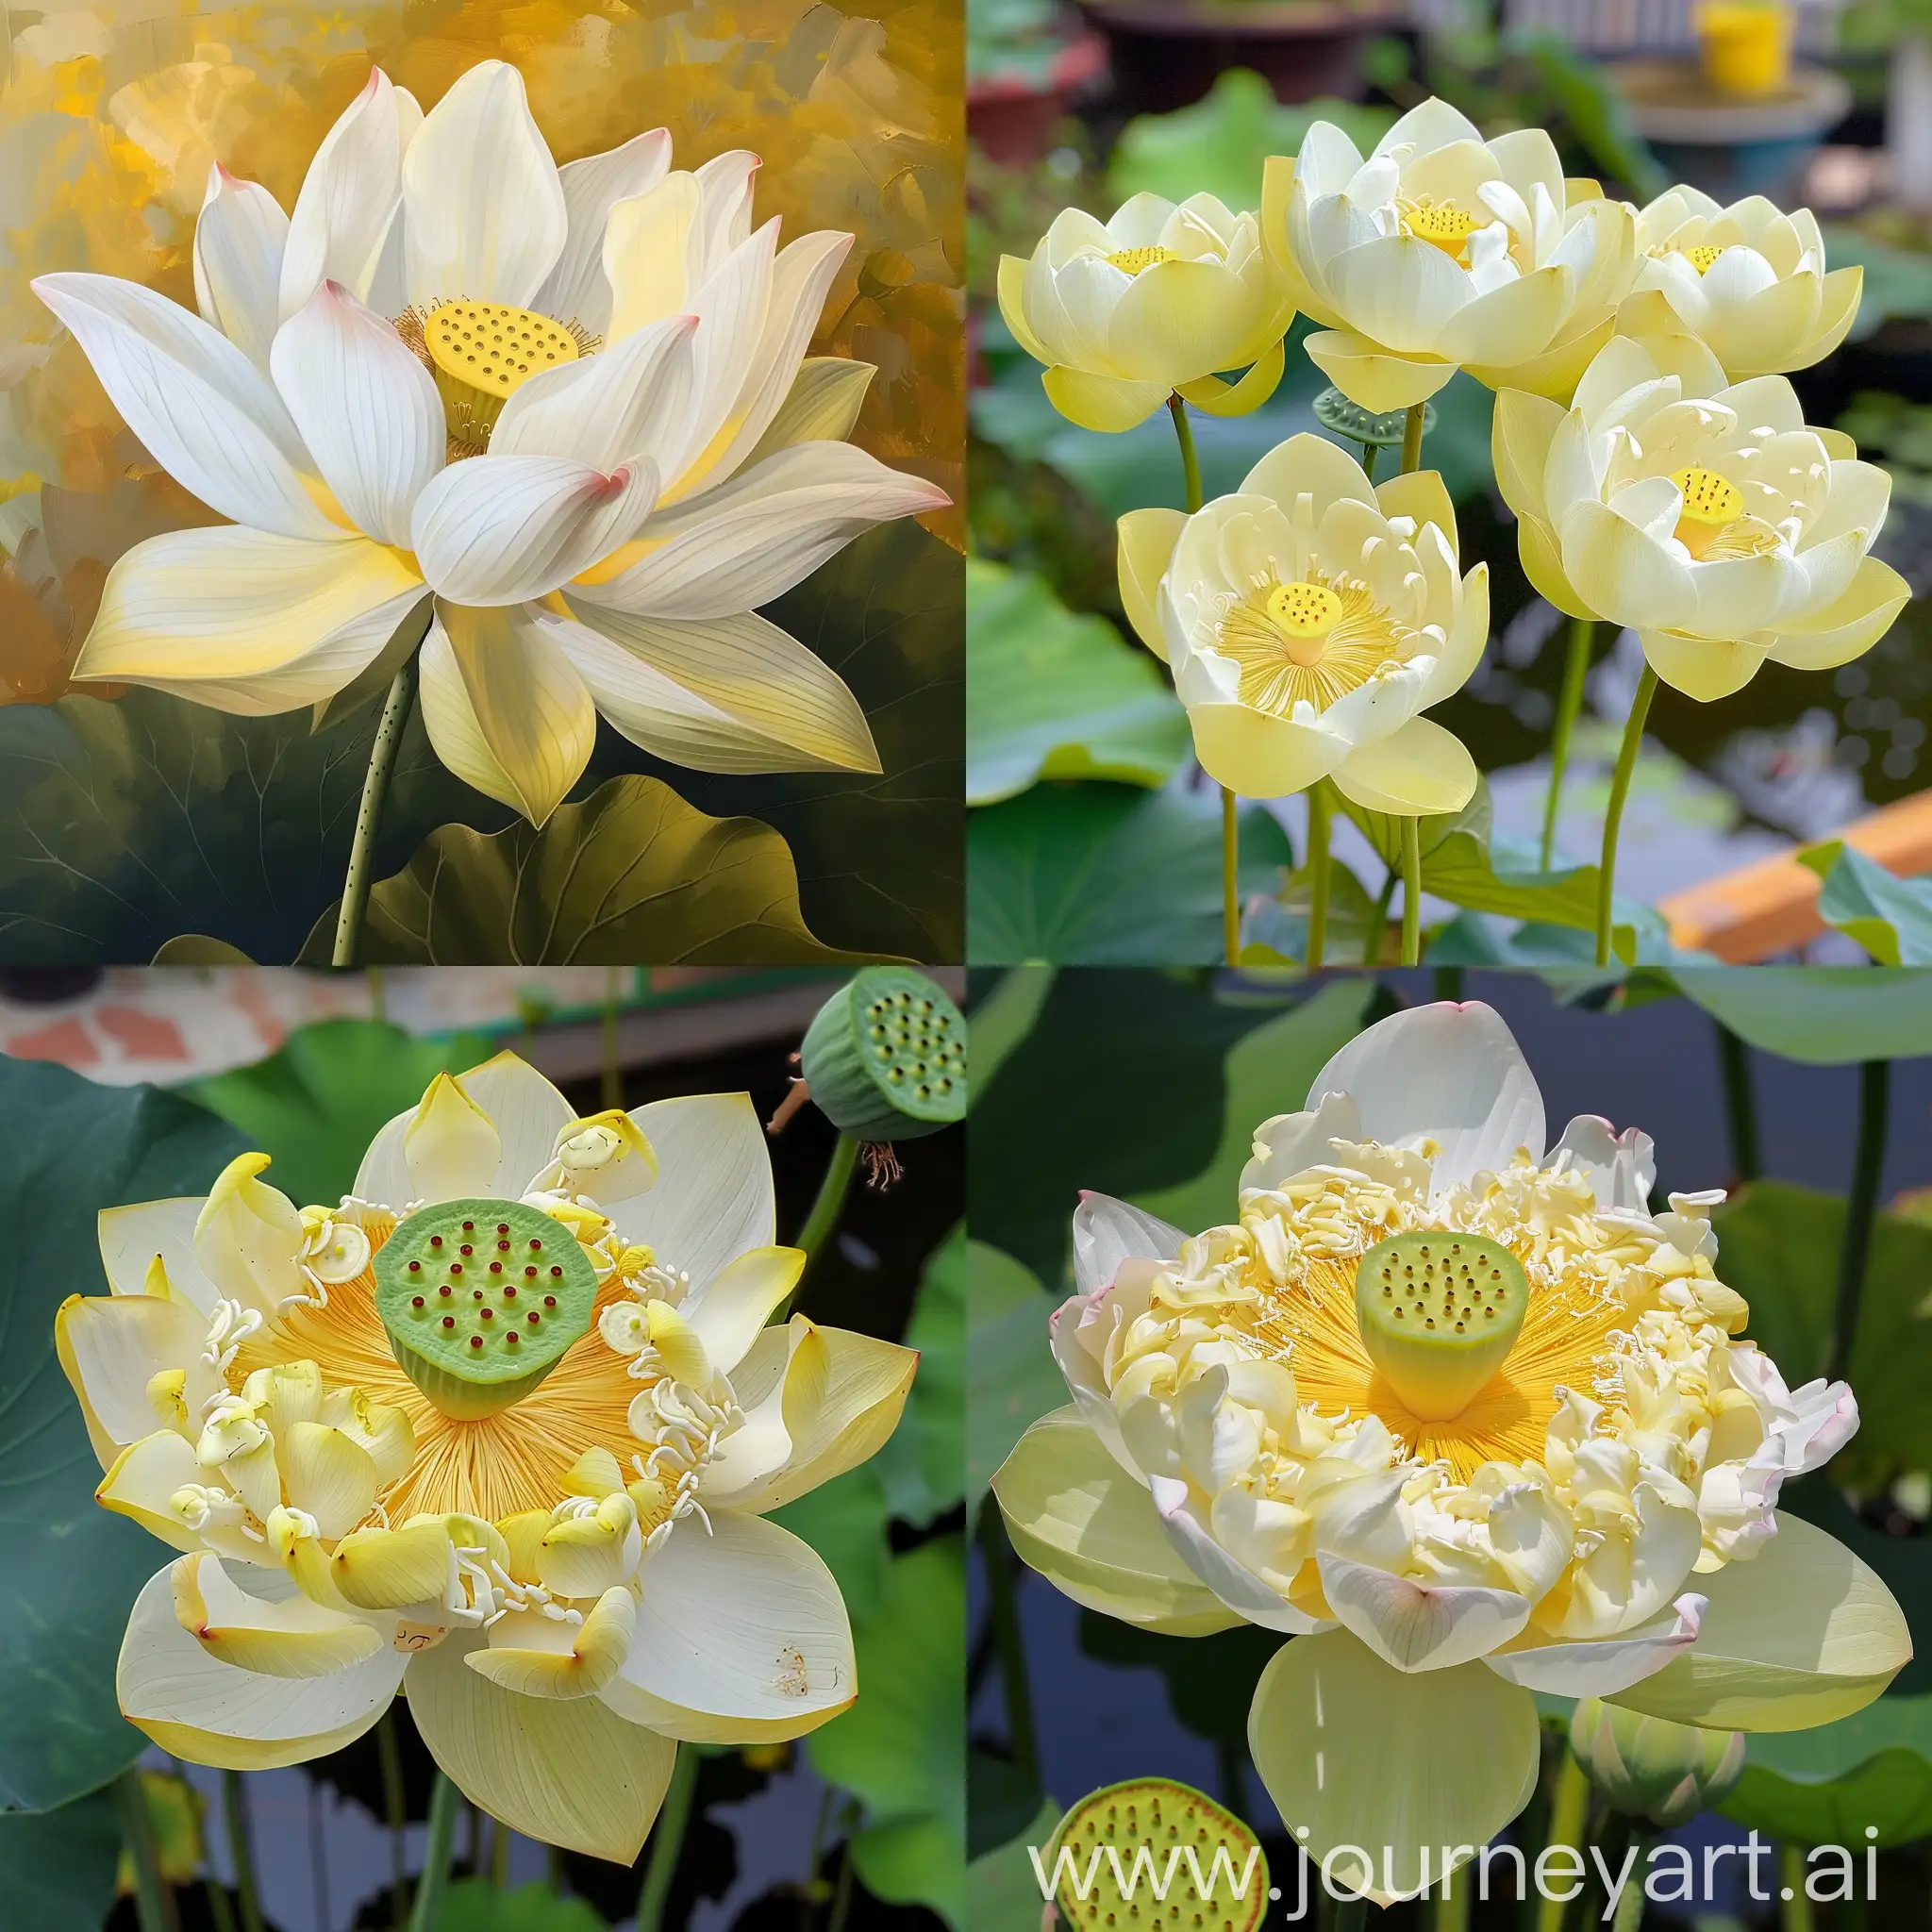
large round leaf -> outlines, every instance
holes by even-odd
[[[4,1873],[8,1924],[35,1932],[98,1932],[114,1899],[117,1866],[124,1840],[113,1790],[99,1789],[43,1815],[0,1815],[0,1874]]]
[[[1840,1064],[1932,1055],[1932,998],[1927,998],[1927,974],[1913,968],[1683,967],[1673,974],[1678,989],[1749,1043],[1788,1058],[1817,1064]]]
[[[1720,1808],[1737,1822],[1775,1838],[1808,1845],[1863,1843],[1866,1827],[1876,1827],[1880,1846],[1901,1844],[1932,1833],[1932,1696],[1888,1696],[1847,1717],[1807,1731],[1750,1735],[1747,1740],[1747,1765],[1740,1783]]]
[[[141,1586],[172,1554],[127,1520],[98,1507],[92,1496],[101,1475],[77,1406],[55,1355],[55,1312],[67,1295],[106,1293],[95,1234],[101,1208],[204,1191],[245,1143],[229,1126],[189,1101],[145,1087],[105,1089],[55,1065],[0,1059],[0,1216],[9,1237],[0,1251],[0,1307],[6,1345],[0,1352],[0,1808],[45,1810],[103,1784],[137,1757],[146,1740],[118,1715],[113,1665],[129,1608]]]

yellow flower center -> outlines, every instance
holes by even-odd
[[[1748,515],[1743,493],[1734,482],[1713,470],[1693,464],[1671,473],[1670,480],[1682,491],[1683,508],[1674,534],[1696,560],[1732,559],[1766,554],[1778,548],[1777,532],[1760,519]]]
[[[440,303],[426,312],[411,309],[397,321],[400,335],[429,369],[443,403],[453,458],[484,450],[506,400],[533,376],[568,364],[596,350],[597,341],[575,323],[563,323],[510,305],[461,300]]]
[[[1670,479],[1683,495],[1682,520],[1715,528],[1730,525],[1744,513],[1744,499],[1736,485],[1719,473],[1698,466],[1688,466],[1671,474]]]
[[[1366,1250],[1356,1271],[1355,1301],[1361,1341],[1376,1369],[1411,1414],[1436,1422],[1451,1422],[1464,1411],[1501,1368],[1522,1329],[1528,1303],[1528,1280],[1523,1266],[1507,1247],[1474,1234],[1415,1229],[1391,1235]]]
[[[1179,258],[1174,252],[1159,245],[1148,245],[1119,250],[1105,258],[1110,265],[1131,276],[1136,276],[1152,266]]]
[[[1238,696],[1241,704],[1287,717],[1305,700],[1320,712],[1342,696],[1406,660],[1410,634],[1380,610],[1364,583],[1311,570],[1307,577],[1284,582],[1271,572],[1259,578],[1222,614],[1214,646],[1239,666]]]
[[[1437,202],[1426,196],[1419,201],[1398,201],[1397,208],[1405,225],[1412,236],[1433,244],[1459,263],[1464,261],[1468,239],[1490,222],[1451,202]]]
[[[1676,251],[1695,268],[1700,276],[1707,273],[1725,251],[1724,245],[1706,243]]]

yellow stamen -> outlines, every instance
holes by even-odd
[[[1439,203],[1425,197],[1418,202],[1399,201],[1397,207],[1408,233],[1434,245],[1459,263],[1463,262],[1469,238],[1490,223],[1453,203]]]
[[[594,350],[598,342],[580,327],[508,305],[462,300],[441,303],[425,313],[412,309],[397,321],[399,334],[429,369],[444,405],[452,458],[483,450],[506,400],[533,376],[573,362]]]
[[[1690,466],[1672,473],[1670,479],[1683,494],[1683,519],[1714,527],[1725,526],[1743,514],[1744,499],[1735,484],[1719,473],[1698,466]]]
[[[1286,717],[1305,699],[1320,711],[1407,657],[1407,635],[1377,608],[1365,584],[1311,571],[1307,577],[1285,582],[1270,574],[1257,579],[1248,594],[1232,604],[1221,619],[1214,646],[1239,666],[1238,697],[1242,704]]]
[[[1120,250],[1108,255],[1106,258],[1110,265],[1134,277],[1154,265],[1179,258],[1174,252],[1159,245],[1148,245]]]
[[[1674,534],[1696,560],[1760,556],[1778,547],[1777,532],[1761,520],[1747,514],[1744,495],[1738,486],[1720,474],[1700,466],[1689,466],[1670,475],[1683,495],[1683,508]]]
[[[1676,251],[1693,266],[1702,277],[1725,251],[1724,245],[1706,243]]]

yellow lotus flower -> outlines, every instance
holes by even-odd
[[[58,1316],[58,1348],[107,1473],[98,1498],[183,1553],[140,1593],[122,1646],[117,1683],[124,1714],[169,1752],[242,1770],[291,1764],[341,1747],[372,1726],[400,1688],[436,1760],[473,1802],[527,1836],[628,1863],[656,1816],[678,1740],[760,1743],[802,1736],[850,1705],[857,1691],[847,1616],[834,1578],[811,1548],[763,1514],[867,1457],[891,1434],[915,1366],[912,1351],[807,1321],[765,1326],[796,1282],[804,1255],[773,1244],[773,1184],[760,1124],[745,1094],[700,1095],[580,1121],[550,1082],[508,1053],[429,1091],[376,1136],[344,1201],[299,1209],[260,1177],[267,1156],[238,1158],[207,1196],[109,1209],[100,1219],[108,1297],[68,1300]]]
[[[1806,425],[1796,393],[1783,376],[1759,376],[1730,386],[1713,355],[1692,337],[1680,335],[1611,341],[1590,367],[1567,413],[1544,398],[1507,390],[1498,393],[1491,438],[1499,489],[1519,520],[1519,552],[1532,585],[1565,612],[1635,628],[1657,677],[1700,701],[1723,697],[1745,685],[1767,658],[1800,669],[1827,669],[1860,656],[1882,637],[1911,594],[1903,577],[1868,553],[1887,513],[1891,479],[1882,468],[1859,460],[1848,436]]]
[[[1520,129],[1485,142],[1464,114],[1433,98],[1404,114],[1366,159],[1341,129],[1322,121],[1311,126],[1295,158],[1268,160],[1262,215],[1263,239],[1288,277],[1297,307],[1324,325],[1307,341],[1309,355],[1349,399],[1376,414],[1410,407],[1436,393],[1460,366],[1492,388],[1504,383],[1567,399],[1582,369],[1615,326],[1615,306],[1631,285],[1634,237],[1628,208],[1603,198],[1593,183],[1565,181],[1554,143],[1542,129]]]
[[[1268,399],[1283,373],[1282,340],[1294,314],[1279,277],[1267,261],[1254,214],[1232,212],[1211,194],[1197,194],[1177,206],[1145,192],[1132,197],[1105,224],[1082,209],[1069,208],[1058,215],[1029,259],[1003,256],[997,283],[1002,314],[1023,349],[1045,366],[1042,380],[1048,398],[1069,420],[1092,430],[1124,431],[1146,419],[1174,393],[1215,415],[1245,414]],[[1228,386],[1215,372],[1246,369],[1240,382]]]
[[[1458,575],[1456,514],[1437,472],[1413,472],[1374,487],[1354,458],[1324,437],[1301,433],[1276,447],[1249,473],[1237,493],[1212,501],[1191,517],[1161,508],[1131,512],[1119,522],[1119,575],[1124,607],[1141,640],[1171,666],[1203,767],[1221,784],[1246,797],[1279,797],[1329,776],[1349,798],[1370,809],[1410,815],[1457,810],[1474,791],[1476,769],[1458,739],[1419,713],[1458,691],[1478,662],[1490,627],[1487,565]]]
[[[1652,333],[1651,308],[1640,299],[1648,291],[1660,294],[1679,324],[1706,342],[1733,382],[1810,367],[1839,347],[1858,310],[1863,271],[1858,265],[1826,273],[1824,242],[1815,217],[1807,208],[1787,215],[1763,196],[1754,195],[1724,208],[1696,189],[1677,185],[1636,214],[1637,299],[1625,304],[1619,332],[1634,335]]]
[[[1905,1617],[1877,1576],[1825,1533],[1774,1507],[1784,1479],[1823,1465],[1857,1428],[1857,1407],[1843,1383],[1792,1389],[1745,1335],[1748,1308],[1718,1274],[1710,1194],[1678,1195],[1654,1215],[1650,1138],[1581,1116],[1548,1143],[1541,1094],[1501,1018],[1475,1004],[1429,1006],[1380,1023],[1346,1045],[1314,1080],[1306,1110],[1261,1124],[1232,1223],[1192,1237],[1121,1202],[1089,1195],[1073,1223],[1077,1293],[1054,1315],[1052,1344],[1074,1401],[1032,1426],[993,1481],[1016,1549],[1080,1604],[1156,1630],[1196,1635],[1245,1622],[1292,1637],[1262,1673],[1248,1724],[1252,1757],[1277,1807],[1315,1857],[1343,1844],[1368,1848],[1370,1895],[1384,1903],[1422,1883],[1421,1855],[1484,1845],[1534,1791],[1541,1758],[1534,1690],[1601,1698],[1648,1715],[1721,1730],[1804,1729],[1874,1700],[1911,1656]]]
[[[864,716],[844,683],[812,652],[755,612],[874,522],[938,507],[944,493],[844,442],[872,372],[867,364],[803,358],[851,236],[824,230],[776,250],[776,222],[750,230],[755,156],[725,153],[693,174],[674,171],[663,129],[558,170],[511,67],[489,60],[464,74],[427,116],[378,69],[318,149],[291,217],[263,188],[214,169],[193,241],[198,317],[142,286],[90,274],[44,275],[34,288],[74,333],[125,422],[167,473],[232,525],[164,535],[139,545],[113,567],[75,677],[146,684],[242,714],[285,711],[341,691],[433,598],[420,666],[423,716],[439,758],[467,782],[541,824],[589,760],[600,713],[628,739],[669,760],[712,771],[879,768]]]

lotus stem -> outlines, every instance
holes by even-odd
[[[1826,1378],[1833,1382],[1842,1377],[1849,1363],[1856,1337],[1883,1167],[1889,1108],[1890,1063],[1882,1059],[1861,1063],[1859,1071],[1859,1121],[1841,1251]]]
[[[460,1798],[455,1783],[439,1769],[431,1794],[425,1860],[415,1896],[409,1932],[437,1932],[448,1885],[456,1821]]]
[[[1581,1848],[1591,1792],[1589,1778],[1565,1742],[1557,1746],[1557,1766],[1547,1843],[1552,1848],[1562,1846],[1577,1852]],[[1566,1901],[1544,1891],[1539,1898],[1536,1919],[1536,1932],[1561,1932]]]
[[[1658,682],[1656,673],[1646,661],[1632,705],[1616,763],[1604,827],[1598,885],[1596,945],[1596,965],[1607,966],[1611,960],[1614,878],[1618,838],[1624,808],[1642,739],[1644,725]]]
[[[364,779],[330,963],[339,968],[352,965],[371,888],[375,848],[386,794],[415,692],[416,660],[413,654],[397,672],[386,697]]]
[[[1387,871],[1364,946],[1361,963],[1364,968],[1379,967],[1387,929],[1389,915],[1399,875],[1397,869],[1391,866]]]
[[[1379,453],[1379,444],[1374,441],[1364,441],[1361,445],[1362,454],[1361,462],[1365,477],[1373,483],[1374,471]]]
[[[1629,1836],[1629,1846],[1634,1855],[1628,1881],[1618,1897],[1611,1932],[1639,1932],[1646,1901],[1645,1882],[1650,1854],[1657,1840],[1655,1833],[1636,1828]]]
[[[1754,1084],[1747,1043],[1720,1022],[1714,1022],[1724,1096],[1733,1171],[1741,1184],[1757,1180],[1761,1173],[1761,1151]]]
[[[860,1142],[852,1135],[841,1133],[837,1141],[816,1197],[794,1244],[805,1252],[806,1261],[792,1292],[794,1297],[839,1222],[847,1198],[857,1164]]]
[[[1544,806],[1541,851],[1541,869],[1548,872],[1553,866],[1556,832],[1571,740],[1581,708],[1595,627],[1593,619],[1573,618],[1570,625],[1566,659],[1550,741],[1552,770]]]
[[[1402,819],[1401,862],[1404,891],[1401,951],[1401,963],[1405,966],[1418,965],[1421,958],[1420,926],[1422,886],[1419,818],[1410,816]]]
[[[152,1816],[139,1766],[130,1766],[114,1780],[113,1794],[133,1874],[137,1914],[142,1932],[175,1932],[177,1924],[172,1894],[162,1877]]]
[[[1466,1932],[1470,1918],[1471,1884],[1456,1885],[1453,1874],[1445,1874],[1435,1898],[1432,1916],[1434,1932]]]
[[[391,1706],[384,1710],[375,1729],[386,1821],[390,1832],[392,1906],[392,1924],[396,1932],[405,1932],[408,1917],[408,1880],[407,1861],[407,1803],[398,1736]]]
[[[252,1849],[252,1840],[242,1773],[227,1769],[223,1775],[224,1807],[243,1932],[265,1932],[256,1885]]]
[[[1331,869],[1330,857],[1331,808],[1324,782],[1318,779],[1308,790],[1307,863],[1310,878],[1310,903],[1305,965],[1311,971],[1323,966],[1329,908]]]
[[[680,1857],[691,1808],[700,1759],[691,1743],[678,1743],[671,1777],[652,1830],[650,1853],[640,1895],[636,1923],[637,1932],[661,1932],[665,1907]]]
[[[1406,418],[1402,452],[1402,475],[1413,472],[1421,468],[1421,452],[1424,430],[1427,405],[1425,401],[1409,406]]]
[[[1201,508],[1203,501],[1202,485],[1197,452],[1183,399],[1177,392],[1170,395],[1168,406],[1174,427],[1182,460],[1187,511],[1191,516]]]
[[[1238,802],[1235,792],[1224,785],[1221,789],[1222,813],[1224,946],[1227,965],[1236,967],[1240,962],[1241,907],[1238,881],[1239,851]]]
[[[203,1890],[214,1932],[235,1932],[234,1915],[227,1890],[211,1872],[203,1877]]]
[[[824,1932],[842,1932],[849,1912],[853,1890],[854,1877],[849,1834],[841,1855],[839,1875]]]
[[[1024,1646],[1009,1563],[1009,1549],[997,1504],[989,1499],[980,1511],[979,1530],[991,1627],[998,1657],[1014,1769],[1037,1790],[1041,1784]]]
[[[1331,1923],[1332,1932],[1361,1932],[1366,1924],[1367,1901],[1366,1895],[1337,1899]]]
[[[507,1890],[509,1876],[509,1857],[512,1831],[502,1820],[498,1819],[493,1821],[491,1851],[491,1881],[499,1890]]]
[[[1779,1849],[1782,1905],[1780,1917],[1782,1932],[1815,1932],[1816,1919],[1812,1901],[1806,1890],[1807,1868],[1803,1847],[1787,1841]]]

